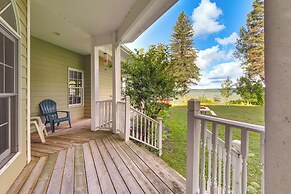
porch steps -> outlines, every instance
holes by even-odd
[[[9,194],[22,193],[28,194],[33,193],[54,193],[52,194],[62,193],[66,194],[75,193],[85,194],[106,193],[185,193],[186,182],[177,172],[172,169],[159,158],[148,151],[139,147],[130,141],[124,142],[116,135],[100,132],[100,137],[93,139],[89,136],[83,136],[82,141],[88,140],[81,144],[75,144],[74,139],[80,141],[77,136],[71,138],[67,138],[70,143],[70,147],[66,148],[69,144],[63,143],[61,147],[57,144],[53,145],[53,141],[57,143],[57,137],[52,140],[46,139],[50,143],[42,145],[39,149],[34,143],[33,148],[34,152],[39,151],[39,155],[34,157],[32,161],[28,164],[8,191]],[[86,132],[92,134],[94,132]],[[51,146],[55,148],[49,148]]]

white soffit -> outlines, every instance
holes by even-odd
[[[91,51],[91,36],[96,37],[96,44],[102,45],[106,44],[110,44],[117,40],[123,43],[132,42],[177,1],[178,0],[80,0],[31,0],[31,32],[32,36],[36,37],[67,49],[83,54],[89,54]],[[116,32],[116,37],[111,35]]]

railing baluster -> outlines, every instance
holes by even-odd
[[[101,119],[102,115],[102,102],[99,102],[99,126],[101,129],[102,125],[102,117]]]
[[[222,151],[223,148],[220,146],[218,146],[218,193],[221,193],[221,188],[222,180],[221,182],[222,174],[222,167],[223,163],[222,162],[222,153],[223,149]]]
[[[207,185],[207,189],[208,193],[210,192],[211,178],[211,158],[212,146],[211,139],[208,138],[207,142],[208,150],[207,148],[208,152],[208,176]]]
[[[222,183],[221,189],[222,193],[225,193],[225,182],[226,178],[225,174],[226,162],[226,152],[224,148],[222,152],[223,164],[223,176],[222,181],[223,179],[223,185]]]
[[[107,125],[109,124],[108,119],[108,102],[109,101],[105,102],[105,118],[106,126],[105,124],[106,128],[110,127]]]
[[[139,136],[140,124],[139,115],[137,115],[137,132],[136,130],[137,134],[137,137],[135,138],[140,139]]]
[[[141,114],[140,120],[141,118],[140,127],[140,140],[143,140],[143,117]]]
[[[202,142],[201,159],[201,167],[200,184],[200,192],[201,194],[205,194],[206,185],[204,184],[206,184],[205,175],[205,158],[206,142],[206,123],[203,119],[201,122],[201,136]]]
[[[153,127],[154,129],[154,124],[152,120],[151,122],[151,145],[154,145],[154,132]]]
[[[148,119],[147,121],[147,134],[148,138],[147,139],[147,143],[150,144],[150,124]]]
[[[212,124],[212,165],[211,182],[211,194],[217,194],[217,161],[217,149],[218,131],[217,125],[214,121]]]
[[[138,125],[134,122],[136,122],[135,119],[136,121],[135,116],[133,112],[132,123],[132,136],[136,138],[136,125]]]
[[[228,125],[226,125],[225,128],[225,139],[226,157],[226,161],[224,175],[225,173],[225,194],[230,194],[230,180],[231,180],[230,176],[231,170],[230,171],[231,163],[231,150],[232,134],[231,127]]]
[[[241,134],[242,141],[241,142],[241,146],[242,164],[242,180],[242,194],[246,194],[247,192],[247,164],[248,146],[249,139],[248,134],[249,133],[246,129],[242,129]]]
[[[155,124],[154,127],[154,145],[156,148],[157,144],[157,124]]]

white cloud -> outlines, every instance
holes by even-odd
[[[237,33],[235,32],[233,32],[229,37],[221,38],[215,38],[215,39],[220,45],[224,45],[225,47],[225,45],[232,44],[236,43],[236,42],[239,37]]]
[[[197,55],[198,57],[196,63],[198,67],[202,70],[206,69],[208,66],[212,65],[213,62],[227,59],[231,59],[233,55],[233,50],[225,51],[220,50],[219,46],[217,45],[210,48],[204,50],[200,50]]]
[[[223,63],[216,65],[208,72],[206,71],[202,71],[201,73],[202,75],[198,85],[194,86],[190,86],[191,88],[196,89],[215,88],[221,88],[221,83],[229,76],[233,82],[236,82],[237,78],[238,78],[243,75],[243,71],[240,66],[240,63],[237,61],[232,61],[234,62]]]
[[[225,27],[223,24],[219,23],[218,19],[222,14],[222,10],[216,6],[216,3],[209,2],[211,1],[209,0],[201,0],[201,2],[199,6],[193,10],[192,17],[193,22],[194,36],[208,35],[214,33],[218,32],[224,29]]]
[[[208,78],[215,81],[215,80],[220,81],[218,80],[222,80],[224,81],[229,75],[232,79],[236,79],[235,80],[243,74],[243,70],[242,70],[240,62],[236,61],[232,61],[234,62],[222,63],[217,65],[213,67],[213,68],[208,74]]]

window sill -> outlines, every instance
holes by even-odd
[[[8,169],[11,164],[13,164],[14,161],[20,156],[21,152],[16,152],[18,153],[13,153],[11,154],[1,162],[2,164],[2,162],[6,164],[3,164],[3,167],[1,164],[0,171],[0,175],[1,175]]]
[[[77,108],[84,107],[84,105],[82,104],[75,104],[73,105],[68,105],[68,108]]]

